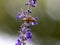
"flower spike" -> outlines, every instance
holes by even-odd
[[[37,17],[33,17],[30,15],[28,14],[33,12],[31,11],[30,7],[36,7],[37,5],[37,0],[28,0],[28,2],[24,5],[28,5],[28,8],[25,12],[21,7],[21,12],[18,12],[18,16],[17,17],[18,19],[22,19],[24,22],[20,27],[19,31],[20,33],[19,38],[16,44],[17,45],[26,45],[26,41],[29,40],[27,41],[32,42],[32,34],[30,26],[33,25],[37,25],[38,23],[38,18]]]

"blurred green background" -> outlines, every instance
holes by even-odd
[[[36,37],[36,39],[34,39],[35,41],[38,40],[38,42],[36,42],[37,44],[38,45],[39,42],[39,45],[60,45],[60,0],[38,0],[38,6],[34,8],[30,8],[32,9],[32,14],[31,15],[35,17],[38,17],[39,19],[39,24],[35,26],[33,26],[31,27],[32,31],[32,32]],[[17,19],[17,12],[22,10],[19,9],[24,8],[25,11],[27,8],[28,7],[23,4],[27,2],[27,0],[0,0],[0,32],[2,32],[12,35],[16,36],[20,34],[19,33],[18,30],[19,32],[19,27],[22,23],[22,21]],[[34,36],[34,38],[35,38],[35,37]]]

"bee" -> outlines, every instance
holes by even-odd
[[[32,17],[26,17],[22,19],[25,21],[28,22],[35,22],[34,18]]]

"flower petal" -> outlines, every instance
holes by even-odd
[[[31,39],[32,38],[32,34],[31,31],[27,31],[26,35],[27,39]]]
[[[18,38],[18,43],[17,41],[16,45],[21,45],[21,42]]]

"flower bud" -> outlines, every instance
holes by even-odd
[[[32,7],[36,7],[37,5],[37,0],[33,0]]]

